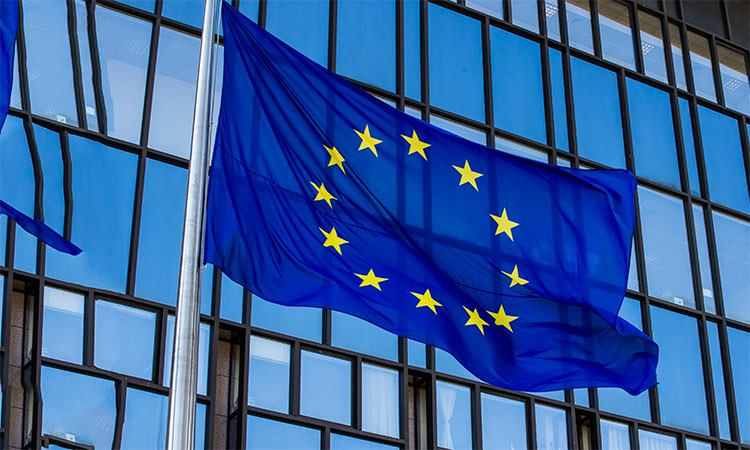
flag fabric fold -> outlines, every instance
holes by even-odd
[[[635,216],[634,201],[635,178],[629,172],[566,169],[527,160],[473,143],[400,112],[302,56],[230,7],[224,4],[225,57],[222,102],[210,177],[206,224],[205,259],[259,297],[281,304],[330,308],[356,316],[397,334],[445,349],[480,379],[503,388],[535,391],[615,385],[634,395],[655,384],[657,346],[648,336],[617,316],[625,292]]]

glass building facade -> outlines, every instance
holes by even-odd
[[[629,169],[638,176],[637,219],[627,297],[620,314],[659,343],[658,385],[635,398],[617,389],[583,389],[535,394],[505,390],[480,382],[443,351],[401,338],[347,315],[322,309],[282,307],[253,296],[209,265],[203,273],[196,439],[198,448],[393,449],[729,449],[750,449],[750,157],[749,12],[746,0],[232,0],[243,13],[321,65],[349,79],[396,108],[492,148],[567,167]],[[164,448],[177,282],[202,10],[200,0],[22,0],[10,114],[0,135],[0,198],[27,214],[38,217],[85,250],[76,258],[51,250],[4,217],[0,218],[0,284],[2,288],[0,367],[2,385],[0,435],[3,448],[131,449]],[[222,77],[218,76],[214,117],[218,111]]]

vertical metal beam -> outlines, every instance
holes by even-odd
[[[210,140],[211,90],[213,76],[212,49],[217,12],[216,0],[206,0],[205,4],[193,127],[180,270],[169,403],[167,450],[194,449],[194,439],[197,381],[199,322],[199,303],[203,249],[203,236],[205,199],[208,171],[208,153]]]

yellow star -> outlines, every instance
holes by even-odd
[[[327,202],[330,208],[332,208],[331,200],[339,200],[329,193],[322,182],[319,187],[313,182],[311,180],[310,184],[317,190],[317,194],[314,201],[319,201],[323,200]]]
[[[478,192],[478,188],[475,180],[484,175],[477,172],[472,171],[468,162],[468,160],[465,160],[465,166],[462,168],[458,166],[452,165],[461,175],[461,179],[458,185],[462,185],[466,183],[471,184]]]
[[[325,231],[321,228],[318,229],[325,235],[326,239],[323,243],[324,247],[334,247],[337,252],[341,255],[342,254],[340,246],[349,242],[339,237],[335,228],[336,227],[332,227],[332,229],[329,233]]]
[[[486,311],[495,319],[495,325],[502,326],[506,327],[509,331],[513,332],[512,327],[511,329],[510,323],[518,318],[517,316],[511,316],[506,314],[502,305],[501,305],[499,310],[496,314],[490,311]]]
[[[462,306],[469,315],[470,316],[469,320],[465,324],[464,326],[475,325],[479,328],[480,332],[484,335],[483,326],[489,324],[480,317],[478,312],[476,308],[472,311],[464,306]]]
[[[417,303],[416,308],[423,307],[428,307],[434,312],[432,313],[438,314],[434,306],[443,306],[433,299],[428,288],[424,294],[419,294],[415,292],[410,293],[415,296],[419,299],[418,305]]]
[[[366,148],[370,149],[376,157],[378,157],[376,145],[382,142],[382,140],[374,139],[370,134],[368,125],[365,126],[364,132],[360,132],[356,129],[354,130],[362,140],[362,141],[358,149],[360,151]]]
[[[345,172],[342,164],[345,160],[343,156],[338,151],[335,146],[331,149],[324,145],[325,148],[328,152],[330,156],[330,160],[328,164],[328,167],[336,165],[341,169],[344,174]]]
[[[509,273],[502,271],[502,273],[510,277],[511,278],[511,282],[510,287],[512,287],[516,285],[517,284],[524,285],[528,283],[528,280],[522,279],[518,274],[517,264],[516,266],[515,264],[513,271]]]
[[[388,278],[377,277],[374,273],[372,269],[370,269],[367,275],[363,275],[355,273],[355,275],[359,277],[362,281],[359,287],[371,286],[377,289],[382,291],[379,285],[380,282],[388,281]]]
[[[411,138],[404,135],[400,135],[410,144],[409,153],[407,154],[419,153],[426,161],[427,159],[425,154],[424,149],[430,146],[430,144],[425,143],[419,140],[416,131],[413,131],[413,135]]]
[[[504,208],[501,216],[500,217],[490,214],[491,217],[497,222],[498,226],[495,235],[502,233],[506,233],[513,242],[512,228],[518,226],[519,224],[508,219],[506,209]]]

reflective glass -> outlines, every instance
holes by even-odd
[[[689,185],[690,191],[693,195],[700,196],[701,192],[697,166],[697,158],[694,140],[693,136],[692,119],[690,114],[691,110],[690,106],[687,100],[679,97],[679,104],[681,123],[681,127],[687,167]]]
[[[122,3],[130,5],[150,12],[154,12],[155,0],[118,0]]]
[[[161,27],[158,48],[148,143],[149,147],[185,158],[189,158],[198,66],[198,60],[200,49],[200,39],[165,27]]]
[[[76,0],[75,5],[77,28],[78,49],[80,57],[81,67],[81,77],[83,88],[84,105],[87,124],[87,129],[95,131],[99,131],[96,110],[96,103],[93,82],[93,72],[91,60],[91,53],[88,36],[87,13],[87,6],[85,0]]]
[[[715,322],[707,321],[707,332],[710,356],[710,360],[713,382],[714,393],[719,431],[719,436],[723,439],[731,439],[728,416],[728,410],[724,380],[721,351],[719,340],[718,326]]]
[[[449,353],[439,348],[435,348],[435,358],[436,370],[440,372],[477,381],[481,381],[465,368]]]
[[[675,75],[676,86],[681,89],[687,90],[685,70],[685,62],[683,59],[683,48],[681,38],[681,32],[679,27],[673,23],[669,23],[669,31],[673,64]]]
[[[545,114],[541,65],[540,47],[538,43],[498,28],[490,27],[493,99],[496,127],[539,142],[546,142]]]
[[[64,171],[60,137],[58,133],[34,123],[33,128],[34,136],[41,163],[43,178],[43,208],[45,224],[62,235],[64,228],[65,206],[63,172]]]
[[[686,439],[686,450],[712,450],[713,446],[709,443],[690,439]]]
[[[248,416],[247,423],[247,444],[246,448],[249,450],[285,450],[289,449],[308,450],[317,450],[321,448],[321,434],[319,430],[286,423],[254,416]]]
[[[21,97],[19,85],[18,59],[18,54],[14,51],[13,67],[11,92],[9,102],[9,107],[14,108],[21,109]]]
[[[167,413],[169,400],[167,396],[157,394],[137,389],[128,388],[126,395],[125,415],[123,424],[121,450],[134,449],[165,448],[166,444],[167,420]]]
[[[471,399],[470,388],[441,381],[436,382],[437,389],[436,393],[437,403],[437,419],[438,447],[454,450],[472,449]]]
[[[466,0],[466,6],[473,9],[502,20],[503,18],[503,0]]]
[[[704,308],[707,312],[714,313],[716,312],[714,297],[708,247],[703,208],[699,205],[693,204],[693,217],[698,259],[698,269],[700,276]]]
[[[578,155],[605,164],[613,168],[625,168],[625,160],[617,77],[615,73],[579,59],[571,57],[571,67],[575,116],[578,144]]]
[[[250,340],[250,351],[248,397],[248,405],[285,413],[289,411],[290,348],[288,344],[263,338],[253,335]]]
[[[404,69],[405,95],[410,98],[420,100],[422,96],[421,91],[421,42],[420,23],[421,13],[420,2],[417,0],[404,0]],[[470,6],[467,1],[467,6]]]
[[[729,353],[732,369],[734,388],[734,392],[737,408],[737,418],[739,427],[740,441],[744,444],[750,444],[750,402],[746,401],[750,398],[750,377],[747,376],[747,368],[750,367],[750,333],[733,328],[727,327],[727,333],[729,344]]]
[[[487,449],[509,450],[514,449],[528,449],[526,426],[526,407],[524,402],[485,393],[481,393],[482,438],[483,447]]]
[[[561,40],[560,27],[560,16],[558,6],[558,0],[545,0],[545,13],[547,29],[547,35],[552,39],[559,41]]]
[[[408,360],[408,364],[419,367],[424,368],[426,367],[426,347],[423,343],[415,341],[409,339],[407,341],[408,349],[407,347]]]
[[[636,396],[632,396],[621,389],[617,388],[600,388],[598,391],[599,408],[602,410],[646,421],[650,421],[650,412],[649,394],[647,390]],[[642,330],[641,306],[639,301],[626,297],[623,302],[620,310],[618,316],[624,319],[637,328]]]
[[[204,8],[205,2],[202,0],[163,0],[162,15],[179,21],[198,28],[202,28]]]
[[[170,305],[176,305],[182,239],[183,223],[185,211],[185,196],[187,184],[187,170],[149,158],[146,162],[139,240],[135,290],[136,296]]]
[[[600,420],[601,436],[602,449],[617,450],[626,450],[630,448],[629,429],[629,425],[602,419]]]
[[[640,285],[638,277],[637,261],[636,256],[636,250],[634,246],[634,241],[631,241],[630,261],[629,268],[627,286],[627,290],[640,291]]]
[[[73,256],[54,251],[46,252],[46,274],[50,277],[117,292],[124,292],[126,287],[137,163],[138,156],[111,148],[97,142],[73,135],[69,135],[72,171],[72,185],[74,206],[72,217],[72,241],[85,251],[79,255]]]
[[[339,0],[337,4],[338,9],[337,13],[336,68],[337,73],[384,89],[392,92],[396,91],[396,2],[392,0],[373,0],[369,1]]]
[[[690,268],[690,261],[683,203],[680,199],[644,187],[639,185],[638,194],[648,287],[649,294],[680,305],[695,307],[694,293]]]
[[[200,314],[210,315],[212,314],[213,292],[213,278],[214,268],[212,264],[207,264],[202,268],[201,283],[200,306]]]
[[[42,341],[42,356],[66,361],[82,365],[83,351],[84,319],[84,296],[80,294],[45,286],[44,291],[44,303]]]
[[[259,8],[260,0],[241,0],[239,6],[239,11],[251,20],[257,23],[258,19],[259,12]]]
[[[107,121],[107,135],[135,143],[140,143],[141,127],[145,94],[145,87],[151,37],[152,25],[142,20],[100,6],[95,9],[97,35],[102,85]]]
[[[221,280],[220,317],[237,322],[242,322],[242,318],[244,297],[244,290],[242,286],[232,280],[227,276],[222,273]]]
[[[150,380],[152,376],[153,357],[156,319],[156,313],[130,307],[119,304],[101,300],[97,300],[95,306],[94,365],[99,368],[145,379]]]
[[[431,115],[429,120],[431,124],[471,141],[482,145],[486,145],[486,134],[482,131],[462,124],[452,120],[443,118],[435,115]]]
[[[651,307],[652,337],[659,346],[659,363],[656,371],[658,384],[659,401],[662,424],[709,435],[708,418],[706,408],[705,390],[697,387],[703,387],[703,372],[697,322],[694,318],[653,306]]]
[[[746,43],[750,42],[750,25],[746,17],[750,16],[750,3],[742,0],[730,0],[725,3],[728,13],[729,22],[733,40],[737,43]]]
[[[664,48],[663,36],[660,19],[654,15],[638,10],[638,18],[640,31],[641,51],[646,75],[666,83],[668,79],[667,75]]]
[[[395,361],[398,361],[398,336],[382,329],[368,322],[353,316],[336,311],[332,311],[331,336],[332,345],[338,347]]]
[[[495,137],[495,148],[504,152],[536,161],[547,163],[548,161],[548,155],[546,152],[531,148],[510,140],[504,139],[500,137]]]
[[[750,268],[750,223],[739,220],[727,215],[714,211],[713,216],[715,238],[725,315],[729,318],[739,320],[750,324],[750,279],[748,275]]]
[[[199,327],[198,358],[197,393],[201,395],[207,395],[208,373],[209,368],[208,364],[209,356],[211,326],[204,323],[200,323]],[[167,327],[165,339],[164,364],[163,386],[169,387],[171,382],[172,356],[174,341],[175,316],[168,315],[167,320]]]
[[[398,438],[400,433],[399,420],[399,375],[397,371],[383,367],[362,363],[362,430],[374,433]]]
[[[513,24],[537,33],[539,32],[538,9],[536,0],[511,0],[512,22]]]
[[[573,389],[575,405],[576,404],[581,406],[590,407],[589,398],[589,394],[588,389],[583,388]]]
[[[566,412],[563,410],[539,404],[536,404],[535,413],[536,411],[536,429],[537,447],[549,450],[560,450],[569,449],[568,440],[566,418]]]
[[[741,140],[737,121],[720,113],[699,105],[698,112],[709,192],[711,200],[745,213],[750,213],[750,202],[748,195],[746,176],[742,160]]]
[[[570,151],[569,148],[567,124],[567,107],[565,101],[565,85],[563,73],[563,64],[562,53],[558,50],[553,48],[549,48],[549,57],[551,85],[552,102],[554,123],[555,139],[556,148],[566,151]]]
[[[590,7],[589,0],[566,0],[565,4],[568,33],[568,39],[571,46],[592,54],[594,53],[592,33]]]
[[[687,32],[691,66],[692,70],[694,86],[696,95],[715,102],[716,98],[712,68],[711,58],[708,39],[691,31]]]
[[[638,434],[639,442],[641,450],[677,450],[677,443],[675,437],[652,432],[647,430],[639,429]]]
[[[629,8],[625,5],[612,0],[598,0],[597,3],[599,18],[599,28],[603,58],[635,71],[635,57],[633,49],[633,44],[632,31],[630,27],[630,23]]]
[[[65,2],[53,2],[42,0],[23,0],[23,23],[26,48],[27,70],[31,75],[28,79],[32,112],[57,121],[75,126],[78,126],[74,89],[70,46],[68,33],[67,10]]]
[[[745,57],[743,54],[719,45],[717,47],[721,77],[721,81],[723,86],[724,100],[726,106],[730,108],[741,112],[750,116],[750,86],[748,83],[748,77]]]
[[[266,21],[266,29],[280,39],[306,56],[324,67],[328,66],[329,1],[325,0],[283,0],[267,2]]]
[[[300,414],[349,425],[351,421],[351,361],[303,350],[301,353]]]
[[[331,433],[330,440],[331,438],[330,447],[331,450],[398,450],[399,447],[374,442],[334,433]]]
[[[114,381],[83,375],[49,367],[41,367],[41,395],[43,403],[42,414],[42,434],[47,434],[78,443],[104,449],[112,447],[117,413],[115,385]]]
[[[322,336],[322,310],[317,308],[305,307],[291,307],[277,304],[266,301],[254,295],[252,297],[251,321],[250,325],[317,342],[321,342]],[[278,320],[279,317],[284,317],[286,320]]]
[[[485,122],[483,65],[481,42],[481,23],[476,20],[431,3],[428,7],[429,13],[429,58],[430,102],[435,106],[481,122]]]
[[[676,189],[680,189],[680,177],[669,93],[627,77],[626,82],[636,174]]]
[[[707,30],[720,36],[725,37],[724,21],[722,9],[720,3],[712,0],[690,0],[683,3],[683,18],[691,25]]]

